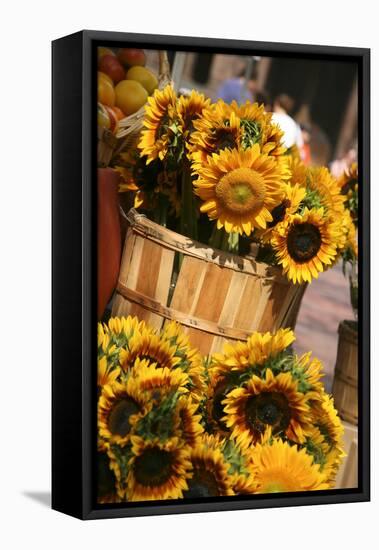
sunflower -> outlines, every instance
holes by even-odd
[[[344,251],[349,250],[355,260],[358,256],[358,247],[357,230],[352,216],[347,217],[349,218],[345,218],[346,222],[346,241]]]
[[[308,207],[318,207],[322,206],[327,214],[341,214],[344,210],[344,203],[345,199],[341,192],[337,181],[326,167],[313,167],[307,169],[307,197],[306,202]]]
[[[346,169],[337,181],[342,194],[344,195],[348,195],[352,193],[358,189],[358,165],[355,161]]]
[[[235,495],[243,495],[252,494],[256,492],[256,488],[253,475],[250,473],[246,475],[240,474],[233,474],[231,481],[232,487]]]
[[[201,212],[205,212],[211,220],[217,220],[217,229],[224,227],[227,232],[237,232],[250,235],[253,228],[266,228],[273,218],[270,212],[274,207],[280,204],[283,198],[283,179],[287,174],[285,166],[276,162],[273,158],[261,153],[260,146],[257,144],[245,151],[226,150],[212,156],[206,166],[198,166],[194,169],[199,177],[194,182],[196,193],[204,203],[200,208]]]
[[[223,436],[230,436],[230,430],[224,421],[225,413],[223,402],[228,394],[234,386],[234,384],[230,384],[228,378],[213,374],[209,381],[206,397],[206,422],[209,430],[213,431]]]
[[[175,368],[180,361],[180,357],[175,356],[176,348],[167,341],[162,340],[159,335],[153,333],[150,329],[146,328],[135,332],[128,342],[126,347],[120,350],[120,362],[122,369],[126,372],[132,369],[137,358],[141,360],[145,359],[152,363],[156,363],[157,367],[171,369]]]
[[[121,369],[117,367],[112,369],[112,367],[107,365],[107,360],[105,356],[99,358],[98,362],[97,379],[97,385],[99,389],[108,384],[112,384],[114,382],[120,377]]]
[[[319,465],[322,474],[325,482],[329,484],[329,488],[332,488],[334,484],[336,473],[341,462],[338,458],[343,456],[341,448],[333,447],[331,448],[326,436],[324,436],[318,427],[314,426],[309,431],[305,442],[303,446],[312,458],[314,463]]]
[[[318,490],[327,489],[328,485],[324,481],[318,465],[313,464],[312,457],[308,455],[305,449],[300,450],[296,445],[292,445],[279,439],[275,439],[271,445],[269,444],[264,445],[258,444],[251,450],[251,469],[255,485],[255,491],[258,493],[265,493],[288,492]]]
[[[256,236],[265,244],[269,244],[273,233],[273,229],[286,218],[286,216],[295,214],[298,210],[302,201],[306,194],[306,190],[298,184],[284,184],[284,198],[281,203],[272,210],[271,213],[273,220],[267,224],[267,229],[263,230],[256,230]]]
[[[273,221],[268,224],[268,227],[271,228],[284,220],[285,216],[291,214],[295,214],[297,211],[306,194],[306,192],[304,188],[297,184],[286,184],[284,187],[285,198],[283,200],[281,204],[274,208],[272,212]]]
[[[198,404],[193,402],[190,397],[184,396],[179,398],[175,408],[176,430],[180,432],[182,438],[186,443],[192,447],[194,446],[204,431],[201,421],[202,417],[198,410]]]
[[[168,151],[170,139],[169,130],[170,124],[175,112],[176,100],[176,95],[172,85],[168,85],[162,90],[155,90],[154,95],[148,98],[147,104],[145,107],[145,114],[143,122],[144,129],[142,130],[141,137],[138,146],[141,151],[141,155],[147,157],[146,165],[158,158],[163,161]]]
[[[108,445],[107,450],[99,451],[97,454],[96,462],[97,468],[97,502],[100,504],[116,503],[122,501],[124,496],[119,483],[120,472],[116,459]]]
[[[119,356],[122,349],[128,346],[129,340],[136,334],[144,333],[148,332],[154,334],[153,329],[147,327],[144,321],[139,321],[137,317],[127,317],[114,317],[109,319],[107,323],[102,324],[98,322],[98,361],[105,355],[109,370],[121,367],[120,366]]]
[[[304,163],[303,163],[299,157],[295,157],[289,154],[286,158],[291,175],[289,182],[292,185],[298,185],[302,187],[306,188],[307,184],[307,178],[308,170]]]
[[[229,149],[239,148],[241,140],[241,133],[240,120],[231,109],[231,107],[222,101],[218,101],[202,111],[201,117],[193,121],[194,130],[191,134],[188,146],[194,164],[200,166],[205,163],[207,163],[209,158],[215,153],[219,153],[224,150]]]
[[[127,478],[127,501],[140,501],[174,499],[183,498],[183,492],[188,489],[187,481],[190,476],[191,463],[189,459],[188,448],[178,446],[178,441],[174,438],[164,443],[157,440],[147,441],[138,436],[132,436],[132,456],[129,462],[129,470]]]
[[[120,175],[119,192],[121,193],[129,191],[138,191],[139,187],[138,185],[143,175],[144,170],[143,169],[146,165],[145,159],[141,158],[137,149],[132,146],[127,151],[120,153],[116,159],[113,168]]]
[[[188,485],[188,489],[183,494],[184,498],[214,497],[221,496],[230,496],[234,494],[232,486],[232,479],[228,472],[228,467],[218,443],[218,439],[208,435],[207,438],[201,439],[197,442],[196,446],[190,450],[190,459],[192,466],[191,478],[187,481]]]
[[[241,448],[245,449],[260,440],[267,427],[271,427],[273,435],[282,434],[294,441],[300,443],[304,441],[306,432],[310,421],[310,410],[307,401],[307,395],[298,391],[297,383],[288,372],[274,376],[271,369],[267,369],[265,379],[253,375],[244,387],[239,387],[232,390],[223,402],[226,415],[223,419],[232,432],[231,436]]]
[[[160,334],[162,341],[166,342],[175,347],[175,357],[179,357],[181,360],[177,365],[190,377],[189,388],[191,395],[194,400],[199,401],[202,397],[206,388],[205,377],[205,370],[202,358],[197,349],[191,347],[188,336],[184,333],[181,325],[177,322],[171,321],[166,323]]]
[[[312,209],[305,208],[304,213],[287,216],[283,222],[277,225],[273,231],[271,241],[278,263],[283,266],[283,271],[293,283],[311,282],[313,277],[317,278],[319,273],[331,266],[336,258],[339,244],[344,238],[339,223],[325,216],[324,208]]]
[[[326,439],[330,447],[337,447],[342,449],[342,439],[344,430],[342,423],[334,406],[333,398],[323,391],[319,395],[319,399],[313,400],[311,402],[311,411],[314,425],[319,428],[319,429]]]
[[[323,448],[326,449],[323,470],[324,477],[331,487],[334,485],[338,469],[345,455],[343,444],[343,426],[335,408],[332,397],[322,391],[319,398],[311,401],[311,405],[312,421],[315,427],[320,433],[324,442]]]
[[[246,149],[257,143],[261,146],[262,153],[273,156],[280,156],[285,152],[285,148],[282,144],[283,132],[278,126],[272,122],[272,113],[266,112],[263,104],[251,103],[249,100],[240,106],[234,99],[231,104],[231,108],[240,120],[240,125],[242,130],[241,135],[241,148]]]
[[[234,344],[226,343],[224,345],[223,352],[213,354],[210,369],[211,375],[226,375],[232,371],[244,371],[250,366],[261,366],[270,358],[274,358],[289,347],[295,341],[295,335],[291,329],[287,328],[285,329],[280,329],[274,334],[268,332],[264,333],[256,332],[252,333],[246,342],[238,342]]]
[[[324,376],[323,371],[323,364],[317,357],[311,358],[312,352],[308,352],[297,358],[296,363],[297,371],[299,375],[300,384],[305,385],[305,391],[313,390],[313,392],[319,393],[323,391],[323,384],[320,378]]]
[[[144,399],[149,401],[153,400],[158,401],[168,394],[178,391],[180,393],[187,393],[189,379],[188,375],[178,368],[172,369],[165,367],[158,367],[156,363],[150,363],[146,360],[137,359],[131,372],[131,376],[138,388],[139,395],[144,396]]]
[[[129,316],[127,317],[112,317],[109,319],[107,324],[98,323],[98,347],[101,347],[105,353],[109,344],[115,344],[115,339],[117,342],[117,346],[121,348],[120,342],[125,341],[132,337],[135,332],[140,331],[144,329],[153,332],[153,330],[147,327],[145,321],[141,321],[136,317]]]
[[[117,444],[122,446],[128,443],[130,439],[130,434],[132,427],[146,412],[150,408],[150,404],[145,400],[138,383],[133,377],[129,377],[126,382],[121,383],[116,381],[103,387],[98,404],[98,432],[100,437],[112,444]]]
[[[193,89],[188,96],[183,95],[178,99],[177,106],[177,112],[180,119],[184,134],[187,140],[194,130],[194,122],[200,118],[204,109],[209,108],[210,104],[210,99]]]

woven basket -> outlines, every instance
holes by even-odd
[[[144,105],[138,111],[131,115],[124,118],[119,121],[116,135],[106,129],[99,129],[98,134],[98,147],[97,151],[98,157],[98,167],[107,167],[114,156],[127,149],[135,147],[137,141],[138,141],[141,130],[143,126],[143,121],[145,110]],[[159,63],[158,88],[163,89],[167,84],[171,82],[170,75],[170,68],[166,51],[158,51]]]
[[[182,324],[190,339],[192,345],[205,354],[221,350],[225,341],[246,340],[253,331],[275,331],[281,327],[289,326],[293,307],[297,307],[297,296],[303,292],[303,286],[290,283],[277,268],[267,266],[252,259],[222,252],[192,240],[158,225],[132,209],[127,215],[129,226],[125,242],[118,283],[113,303],[112,316],[134,315],[160,330],[168,320],[175,320]]]
[[[357,343],[358,337],[357,332],[349,321],[342,321],[339,326],[339,337],[337,355],[332,393],[334,398],[335,405],[342,419],[355,425],[358,423],[358,347]]]

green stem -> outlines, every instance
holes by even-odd
[[[167,217],[169,205],[168,197],[160,193],[158,199],[159,211],[159,215],[158,213],[159,220],[158,222],[161,226],[166,227],[167,225]]]
[[[209,245],[213,248],[217,249],[221,249],[224,230],[222,229],[217,229],[217,225],[215,222],[214,224],[211,236],[209,240]]]
[[[216,224],[215,224],[209,241],[209,245],[214,248],[227,252],[238,254],[239,246],[239,235],[237,232],[227,233],[224,228],[218,230]]]
[[[237,232],[233,232],[229,234],[228,241],[228,251],[234,254],[238,254],[239,250],[239,233]]]

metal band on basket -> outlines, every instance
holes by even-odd
[[[125,298],[129,301],[137,304],[166,319],[179,322],[180,324],[209,333],[213,335],[236,340],[245,340],[250,336],[250,332],[230,327],[221,326],[216,323],[185,314],[179,311],[164,305],[138,292],[127,287],[123,284],[119,282],[116,290]]]

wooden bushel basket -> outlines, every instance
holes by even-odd
[[[332,393],[333,393],[335,405],[342,419],[353,424],[357,425],[358,421],[358,359],[357,332],[349,321],[342,321],[339,326],[339,338],[334,378]]]
[[[267,266],[249,257],[245,258],[213,249],[160,226],[132,209],[127,216],[129,226],[125,242],[118,283],[112,309],[112,316],[135,315],[159,330],[168,320],[174,320],[182,324],[190,339],[192,345],[204,354],[220,351],[225,341],[245,340],[254,331],[275,331],[281,327],[287,327],[293,318],[292,309],[297,306],[297,296],[303,292],[303,286],[290,283],[277,268]]]

